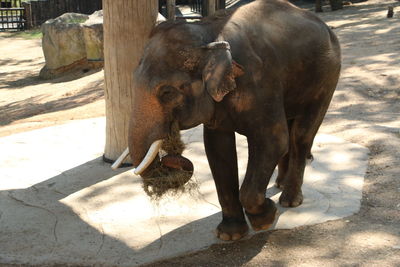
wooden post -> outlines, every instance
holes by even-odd
[[[216,8],[217,10],[221,9],[225,9],[226,7],[226,0],[217,0],[216,4]]]
[[[133,84],[133,73],[138,64],[149,35],[155,24],[158,13],[158,0],[136,0],[132,1],[120,0],[103,0],[104,26],[104,54],[105,60],[104,64],[105,78],[106,123],[106,141],[104,157],[105,161],[115,161],[126,148],[128,143],[128,126],[132,108],[133,98],[132,86]]]
[[[394,7],[392,6],[388,6],[388,9],[387,18],[392,18],[394,14]]]
[[[335,10],[343,9],[343,0],[329,0],[332,12],[333,11],[337,11]]]
[[[170,20],[175,20],[175,12],[176,4],[176,0],[167,0],[167,6],[166,4],[167,10],[167,19]]]
[[[322,0],[316,0],[315,3],[315,12],[323,12],[322,5]]]
[[[25,25],[25,29],[31,29],[33,26],[32,16],[31,9],[31,3],[24,2],[23,1],[22,6],[25,10],[24,13]]]
[[[207,16],[210,16],[214,14],[216,10],[216,0],[207,0],[208,3],[207,8]]]

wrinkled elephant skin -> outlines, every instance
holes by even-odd
[[[134,77],[135,81],[133,111],[130,124],[129,147],[134,165],[139,164],[154,140],[166,138],[171,130],[171,124],[178,122],[180,129],[187,129],[204,123],[204,145],[222,209],[223,218],[216,231],[217,236],[224,240],[234,240],[242,238],[248,231],[245,214],[255,230],[266,230],[275,220],[276,207],[273,201],[265,198],[266,189],[274,169],[278,165],[277,186],[283,190],[279,201],[282,206],[293,207],[300,205],[303,199],[301,188],[306,160],[309,156],[314,138],[328,108],[338,80],[341,64],[339,43],[332,31],[312,13],[298,8],[285,1],[259,0],[234,10],[227,11],[223,10],[199,22],[164,22],[154,29]],[[247,172],[239,190],[235,132],[247,136],[249,153]],[[188,162],[176,160],[168,163],[179,169],[178,162]]]

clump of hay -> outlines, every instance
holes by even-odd
[[[179,127],[178,122],[174,122],[171,127],[171,129],[170,133],[166,139],[164,139],[162,146],[162,150],[164,150],[167,154],[172,155],[181,155],[183,152],[185,148],[185,144],[181,141],[180,131]]]
[[[198,185],[195,180],[190,180],[193,174],[193,169],[191,170],[174,169],[160,164],[160,165],[155,168],[150,170],[143,179],[143,188],[147,195],[154,200],[160,200],[164,195],[173,196],[179,196],[184,193],[194,194],[198,192]],[[180,156],[185,148],[185,144],[181,140],[179,127],[177,122],[173,123],[170,135],[163,141],[162,149],[167,155]]]
[[[161,166],[151,171],[150,178],[143,178],[143,186],[144,190],[148,196],[155,200],[160,199],[166,194],[173,197],[178,196],[184,193],[195,194],[198,190],[198,184],[193,180],[189,180],[192,176],[192,172],[184,171],[177,171],[167,167]]]

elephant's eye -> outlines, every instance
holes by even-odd
[[[159,98],[161,102],[165,104],[170,103],[172,103],[178,101],[181,97],[181,93],[175,87],[171,86],[162,86],[159,90]]]

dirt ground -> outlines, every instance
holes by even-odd
[[[40,38],[31,39],[18,37],[19,35],[7,33],[0,33],[0,137],[16,133],[67,122],[72,120],[104,116],[105,112],[104,91],[103,92],[104,76],[103,71],[91,71],[87,73],[74,73],[52,80],[41,80],[38,75],[40,70],[45,64]]]
[[[332,103],[320,132],[331,134],[370,148],[369,165],[365,180],[361,210],[355,215],[342,219],[311,226],[301,227],[291,230],[279,230],[260,233],[246,240],[218,245],[200,252],[152,264],[151,266],[312,266],[320,265],[329,266],[400,266],[400,2],[392,0],[385,1],[372,0],[347,6],[341,11],[321,13],[320,17],[332,27],[341,41],[343,58],[343,64],[341,78]],[[41,127],[45,127],[78,119],[104,116],[103,72],[75,73],[55,80],[45,81],[39,79],[38,74],[44,62],[39,39],[26,39],[0,32],[0,137]],[[388,5],[394,6],[395,16],[390,19],[386,18]]]

